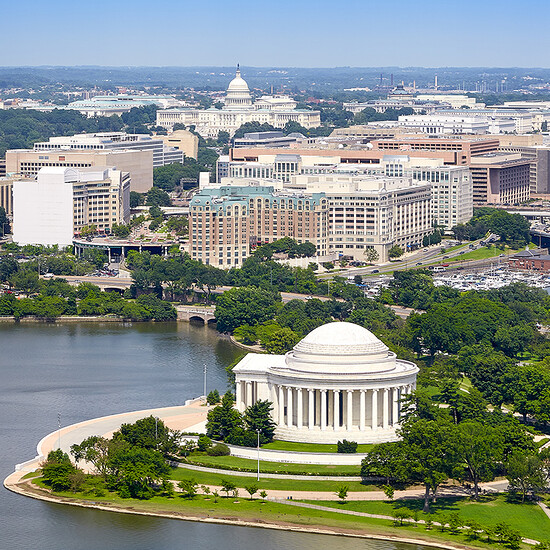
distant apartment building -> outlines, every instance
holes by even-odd
[[[129,201],[130,185],[130,175],[110,167],[69,168],[57,167],[49,167],[40,169],[36,180],[15,181],[13,185],[13,241],[21,245],[30,244],[67,246],[72,244],[73,238],[84,226],[95,225],[99,231],[109,230],[114,224],[128,223],[130,215]]]
[[[248,257],[255,246],[290,236],[299,243],[310,242],[315,245],[318,255],[326,255],[328,251],[328,202],[322,193],[303,194],[283,191],[279,192],[268,186],[224,186],[204,189],[194,196],[190,204],[190,236],[189,251],[192,258],[207,264],[223,268],[238,266]]]
[[[90,150],[94,151],[105,150],[149,150],[153,152],[153,168],[177,162],[183,162],[183,150],[166,145],[161,136],[152,136],[145,134],[129,134],[121,132],[104,132],[106,133],[78,134],[71,136],[51,137],[48,142],[39,142],[34,144],[33,151],[83,151]]]
[[[158,135],[154,137],[157,139],[161,139],[167,148],[174,148],[182,151],[185,157],[197,159],[199,140],[198,136],[187,130],[176,130],[167,135]],[[179,160],[175,162],[180,162]]]
[[[530,161],[522,158],[520,154],[493,153],[472,158],[470,166],[473,186],[473,199],[475,205],[496,204],[518,204],[528,201],[530,196]]]
[[[19,149],[6,151],[7,172],[34,179],[42,168],[48,167],[75,168],[79,169],[92,167],[113,166],[121,171],[130,173],[131,181],[131,190],[143,193],[147,192],[153,185],[153,150],[116,149],[52,150],[35,150]]]

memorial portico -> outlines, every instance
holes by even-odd
[[[259,399],[273,401],[273,420],[277,423],[276,438],[289,441],[332,443],[345,439],[365,443],[397,440],[396,431],[400,424],[402,398],[415,388],[418,369],[412,362],[399,360],[382,342],[366,329],[352,323],[334,322],[315,329],[284,356],[249,354],[234,368],[236,379],[236,406],[241,412]]]

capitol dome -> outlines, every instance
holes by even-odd
[[[225,109],[252,109],[252,99],[247,82],[242,78],[239,66],[237,66],[236,76],[229,84],[227,91],[225,102]]]
[[[249,88],[247,82],[242,78],[241,74],[240,69],[237,69],[235,78],[230,82],[227,91],[230,92],[249,92]]]

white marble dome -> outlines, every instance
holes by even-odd
[[[227,90],[229,92],[249,92],[249,88],[247,82],[242,78],[240,70],[238,69],[235,77],[229,84]]]
[[[392,351],[370,331],[356,324],[345,322],[332,322],[315,329],[284,355],[249,354],[233,369],[236,379],[236,406],[242,412],[257,400],[266,399],[273,403],[272,416],[277,425],[276,437],[281,440],[326,443],[336,443],[343,439],[366,443],[398,440],[398,428],[400,424],[402,399],[415,388],[418,369],[415,364],[398,359]]]
[[[368,330],[356,324],[347,322],[332,322],[321,326],[311,332],[294,347],[294,351],[321,354],[356,355],[360,354],[365,355],[386,353],[388,350],[387,346]]]
[[[390,351],[387,346],[368,330],[356,324],[345,322],[332,322],[319,327],[310,333],[296,345],[285,357],[285,369],[299,373],[307,373],[321,375],[330,377],[348,374],[376,374],[385,373],[399,369],[395,354]]]

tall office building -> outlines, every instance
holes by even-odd
[[[40,169],[36,180],[15,181],[13,185],[13,241],[21,245],[32,244],[66,246],[71,245],[75,234],[84,226],[95,225],[100,231],[109,230],[114,224],[128,223],[130,215],[129,201],[130,185],[130,175],[110,167],[70,168],[50,167]]]

